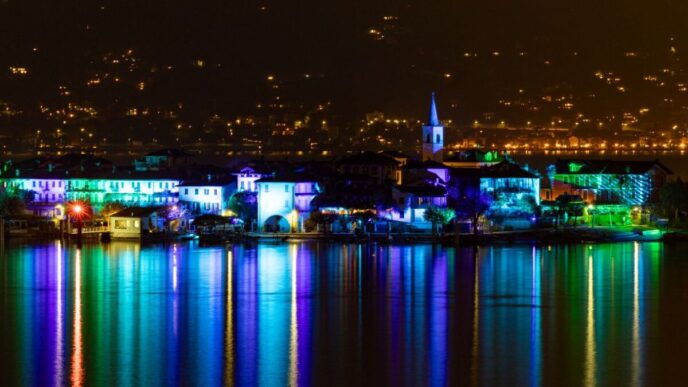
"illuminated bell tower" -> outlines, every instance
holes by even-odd
[[[432,93],[430,112],[427,124],[422,126],[422,161],[432,160],[442,163],[443,159],[444,128],[441,124],[438,117],[435,100],[435,93]]]

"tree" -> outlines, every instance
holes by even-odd
[[[118,202],[108,202],[103,205],[103,207],[100,212],[100,216],[105,219],[107,219],[114,214],[121,211],[125,209],[124,205]]]
[[[676,181],[668,183],[661,188],[660,193],[659,208],[663,215],[671,219],[675,222],[679,222],[681,219],[681,214],[685,215],[688,210],[688,185],[680,179]]]
[[[0,217],[5,218],[9,218],[24,215],[26,211],[26,204],[24,200],[20,196],[16,195],[3,195],[0,198]]]
[[[491,208],[493,199],[490,195],[482,191],[477,187],[467,187],[454,199],[455,201],[454,205],[457,217],[470,220],[474,234],[477,234],[478,228],[478,223],[481,216]]]
[[[329,226],[336,221],[339,217],[339,215],[335,213],[325,212],[325,213],[318,211],[314,211],[310,213],[308,221],[309,223],[317,225],[323,225],[326,233],[329,231]]]
[[[555,204],[557,216],[556,221],[557,226],[559,225],[560,219],[565,214],[570,217],[574,217],[574,226],[576,222],[576,217],[582,216],[583,212],[584,204],[580,198],[576,195],[562,194],[555,199]]]
[[[424,219],[427,221],[432,223],[432,234],[435,235],[436,233],[436,228],[437,224],[444,225],[448,224],[454,217],[454,211],[450,209],[433,206],[429,206],[424,213]]]
[[[237,217],[244,221],[245,224],[251,224],[257,217],[257,195],[255,192],[244,191],[236,193],[230,197],[228,207]]]

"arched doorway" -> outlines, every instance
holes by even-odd
[[[282,216],[278,215],[273,215],[266,220],[263,228],[265,232],[291,232],[291,227],[287,219]]]

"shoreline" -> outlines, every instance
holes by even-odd
[[[253,232],[239,235],[229,235],[196,239],[200,244],[209,246],[236,243],[285,243],[299,241],[352,243],[365,244],[369,243],[384,244],[440,244],[445,246],[460,245],[544,244],[612,243],[617,242],[688,242],[688,230],[661,230],[656,228],[642,227],[611,228],[578,226],[554,229],[539,229],[471,234],[462,234],[446,233],[435,235],[424,233],[389,234],[383,233],[356,235],[349,233],[257,233]],[[113,239],[109,241],[101,241],[95,238],[84,238],[80,241],[75,238],[61,238],[54,235],[28,235],[7,237],[4,239],[5,243],[43,241],[62,239],[69,243],[92,242],[107,243],[124,241],[135,242],[142,244],[158,244],[190,240],[171,236],[151,239]]]

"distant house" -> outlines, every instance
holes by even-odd
[[[109,224],[112,239],[140,239],[154,236],[164,232],[164,218],[158,215],[162,207],[130,207],[114,214],[110,217]]]
[[[383,153],[364,152],[342,158],[338,163],[338,169],[340,173],[348,175],[355,175],[371,177],[379,184],[400,182],[402,177],[401,164],[395,157]]]
[[[258,189],[258,225],[264,231],[273,231],[286,232],[303,230],[303,223],[309,216],[312,209],[311,203],[320,191],[317,181],[314,177],[304,174],[291,174],[264,178],[256,181]]]
[[[413,185],[419,181],[436,184],[441,184],[443,185],[449,182],[450,178],[450,168],[443,164],[432,160],[427,160],[422,162],[414,160],[406,163],[402,169],[402,178],[399,185]]]
[[[431,229],[432,223],[425,220],[425,211],[432,206],[442,208],[447,208],[447,191],[443,186],[437,185],[422,185],[418,186],[402,186],[393,188],[393,198],[395,202],[395,206],[394,210],[390,211],[390,220],[409,224],[409,225],[418,229]]]
[[[272,174],[258,172],[255,168],[249,167],[244,167],[237,173],[233,173],[236,177],[236,192],[242,192],[246,191],[251,192],[257,192],[257,188],[256,181],[262,178],[270,176]]]
[[[193,158],[191,154],[179,149],[162,149],[146,155],[141,159],[135,161],[135,168],[139,171],[155,171],[177,167],[185,166],[190,164]]]
[[[631,206],[640,206],[659,201],[659,189],[666,183],[672,171],[658,161],[612,160],[560,160],[548,167],[547,174],[549,182],[549,190],[542,191],[543,199],[548,200],[554,200],[559,196],[564,194],[579,195],[587,204],[621,204]]]
[[[495,165],[503,161],[505,157],[496,151],[476,149],[471,149],[456,153],[444,159],[443,163],[448,166],[454,168],[480,168]]]
[[[536,208],[540,201],[540,176],[535,172],[520,166],[507,159],[497,164],[479,168],[453,168],[450,184],[450,196],[451,206],[460,210],[466,204],[462,198],[469,196],[480,196],[480,200],[485,202],[488,207],[484,214],[496,224],[516,228],[530,228]]]
[[[222,178],[215,178],[209,176],[203,179],[184,180],[179,186],[179,203],[183,205],[190,211],[195,214],[206,214],[221,215],[227,208],[227,204],[231,195],[236,191],[236,183],[235,179],[230,177]]]

